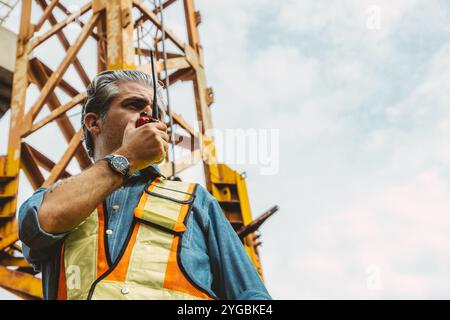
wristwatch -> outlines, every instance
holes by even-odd
[[[121,174],[125,177],[123,178],[128,178],[130,174],[129,175],[131,167],[129,162],[127,158],[123,156],[119,155],[117,155],[111,154],[113,155],[108,155],[103,158],[103,160],[106,160],[109,164],[112,170]]]

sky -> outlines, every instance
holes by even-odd
[[[450,79],[450,4],[443,0],[352,1],[298,0],[273,1],[265,0],[198,0],[196,4],[202,15],[200,34],[204,52],[207,83],[215,88],[215,103],[211,106],[214,126],[220,132],[255,132],[259,143],[268,134],[270,150],[267,157],[259,155],[257,161],[229,161],[230,166],[239,172],[245,171],[253,215],[257,217],[276,203],[281,209],[261,227],[263,244],[260,251],[266,285],[274,299],[449,299],[450,261],[450,171],[447,165],[450,160],[450,147],[447,138],[450,134],[450,93],[446,86]],[[175,111],[181,113],[191,107],[187,88],[180,87],[170,93]],[[175,33],[183,31],[182,16],[172,13],[166,23]],[[218,149],[220,159],[229,156],[237,147]],[[6,116],[0,120],[0,134],[7,132],[8,120]],[[52,143],[51,126],[43,134]],[[63,151],[51,149],[57,159]],[[0,150],[6,146],[3,137],[0,141]]]

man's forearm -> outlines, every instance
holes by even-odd
[[[60,233],[70,231],[88,217],[99,204],[111,193],[122,185],[123,179],[120,175],[112,171],[106,161],[100,161],[80,174],[61,181],[51,186],[45,195],[41,206],[38,212],[39,223],[46,232],[53,233]]]

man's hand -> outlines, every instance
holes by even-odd
[[[136,124],[137,118],[133,118],[128,122],[124,132],[122,146],[113,153],[123,155],[129,160],[131,167],[130,173],[133,173],[144,168],[153,163],[159,163],[163,161],[168,150],[168,145],[169,137],[167,133],[167,126],[162,122],[148,123],[136,128]]]

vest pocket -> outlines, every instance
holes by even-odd
[[[150,205],[146,206],[143,208],[137,208],[134,210],[134,214],[141,222],[145,223],[168,230],[169,232],[176,233],[184,232],[187,229],[182,220],[186,213],[190,208],[190,204],[181,204],[164,199],[155,197],[149,197],[148,201]]]

